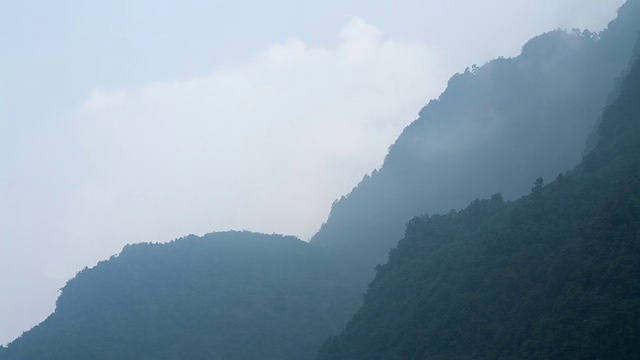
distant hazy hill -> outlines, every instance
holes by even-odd
[[[249,359],[296,360],[312,358],[328,335],[339,330],[355,307],[342,295],[349,293],[345,283],[328,258],[308,244],[295,238],[242,232],[210,234],[200,238],[193,235],[167,244],[142,244],[125,247],[120,255],[81,272],[65,286],[57,302],[56,311],[45,321],[9,345],[3,359],[50,359],[54,360],[91,359]]]
[[[458,209],[474,199],[502,191],[509,200],[529,191],[532,181],[540,176],[550,179],[579,163],[586,139],[616,78],[629,60],[640,17],[639,0],[632,0],[622,9],[617,20],[603,34],[551,32],[529,41],[518,58],[496,60],[453,77],[442,96],[428,104],[392,147],[381,170],[364,179],[349,195],[336,203],[326,224],[309,244],[290,237],[260,235],[245,232],[212,234],[200,238],[192,236],[166,244],[140,244],[126,247],[120,255],[81,272],[63,288],[53,315],[0,351],[1,360],[145,359],[312,360],[318,347],[331,334],[337,334],[360,304],[366,284],[373,276],[374,265],[385,261],[389,249],[401,238],[404,224],[416,215]],[[353,338],[340,338],[324,349],[340,351]],[[508,206],[497,199],[486,206],[492,209]],[[384,291],[385,285],[376,280],[371,291]],[[404,319],[397,317],[399,329]],[[412,223],[409,230],[423,223]]]
[[[340,336],[333,338],[322,347],[319,360],[504,359],[637,359],[640,352],[640,59],[633,66],[618,94],[619,98],[606,108],[600,125],[598,144],[578,167],[547,186],[537,182],[528,196],[507,204],[499,194],[488,200],[478,200],[460,212],[415,218],[408,225],[405,237],[391,253],[387,264],[378,268],[377,275],[369,287],[363,306]]]
[[[366,280],[373,276],[373,266],[385,262],[388,251],[402,236],[406,222],[416,215],[426,213],[442,213],[461,208],[474,199],[501,192],[509,201],[527,193],[533,180],[539,177],[551,179],[575,166],[580,160],[588,137],[613,87],[614,81],[627,64],[640,26],[640,1],[631,0],[620,9],[619,16],[600,34],[553,31],[532,39],[523,47],[521,55],[515,58],[494,60],[479,68],[475,67],[452,77],[445,92],[422,109],[420,117],[408,126],[392,146],[381,169],[366,177],[347,195],[334,204],[328,219],[312,240],[313,244],[333,249],[340,254],[349,253],[349,262],[359,259]]]

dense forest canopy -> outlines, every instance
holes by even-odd
[[[324,344],[318,359],[386,359],[487,359],[536,358],[633,359],[640,351],[640,58],[634,62],[614,100],[605,110],[599,127],[597,144],[576,169],[558,177],[545,187],[540,179],[535,182],[530,194],[514,202],[505,202],[499,193],[486,200],[477,200],[462,211],[414,218],[408,225],[404,237],[390,254],[388,263],[378,268],[375,280],[370,284],[363,306],[350,322],[343,333]]]
[[[336,253],[351,252],[350,260],[361,259],[364,279],[370,279],[374,265],[385,262],[388,250],[401,238],[405,223],[419,213],[442,213],[461,208],[474,199],[500,192],[508,201],[528,193],[532,179],[539,177],[551,179],[575,166],[581,160],[587,137],[591,133],[617,77],[627,65],[640,25],[640,1],[633,0],[626,3],[619,11],[619,15],[600,35],[586,31],[552,31],[530,40],[523,48],[520,56],[507,59],[501,58],[453,76],[443,94],[423,108],[418,119],[411,123],[391,147],[381,169],[364,178],[350,193],[334,203],[327,221],[312,239],[313,244],[336,249]]]
[[[638,64],[618,80],[629,62],[640,25],[640,0],[630,0],[620,9],[618,18],[602,33],[554,30],[528,41],[519,57],[495,60],[452,77],[445,92],[423,108],[390,149],[381,169],[372,173],[333,206],[329,218],[309,244],[293,237],[242,232],[211,233],[202,237],[189,236],[164,244],[130,244],[118,255],[80,272],[63,287],[53,315],[0,350],[0,359],[178,359],[297,360],[314,358],[320,346],[330,335],[345,331],[324,344],[319,359],[372,359],[568,357],[574,354],[624,357],[637,350],[640,319],[638,303],[638,248],[637,244],[639,204]],[[362,309],[344,326],[360,305],[375,265],[386,261],[369,287]],[[597,132],[593,132],[606,101],[610,101]],[[575,170],[558,177],[581,161],[586,148],[590,153]],[[482,196],[462,211],[453,211]],[[396,249],[387,252],[402,237]]]
[[[199,237],[193,235],[164,244],[138,244],[125,247],[121,254],[81,272],[65,286],[57,302],[56,311],[45,321],[12,343],[4,359],[288,359],[296,360],[312,358],[320,344],[331,333],[337,331],[354,310],[348,286],[326,255],[297,238],[241,232],[214,233]]]

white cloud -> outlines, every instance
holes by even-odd
[[[529,37],[558,26],[602,28],[623,0],[545,0],[541,2],[490,0],[479,6],[463,1],[404,1],[392,5],[357,0],[291,7],[290,3],[271,3],[260,11],[246,12],[246,4],[189,4],[179,17],[173,4],[119,2],[129,11],[118,11],[121,6],[62,8],[56,3],[49,8],[13,2],[0,25],[19,36],[3,37],[7,65],[0,97],[0,164],[0,282],[4,287],[0,295],[0,343],[10,340],[51,313],[58,288],[81,268],[119,251],[125,242],[160,241],[187,234],[234,228],[295,233],[306,237],[323,221],[334,198],[350,190],[364,173],[379,165],[389,144],[429,98],[435,97],[452,72],[499,55],[514,55]],[[383,26],[393,37],[429,43],[446,50],[446,62],[438,52],[416,43],[389,41],[381,31],[356,18],[344,29],[336,46],[320,49],[295,38],[275,45],[233,68],[217,68],[208,77],[129,88],[122,84],[140,84],[151,79],[184,78],[221,63],[234,62],[273,40],[294,33],[313,43],[333,44],[330,31],[343,13],[361,14]],[[68,121],[68,106],[95,83],[112,90],[96,89],[78,109],[80,126]],[[41,41],[45,31],[51,41]]]
[[[92,171],[88,181],[75,191],[62,230],[71,252],[78,252],[78,261],[98,260],[118,251],[126,242],[163,241],[187,234],[232,229],[294,234],[308,239],[324,220],[334,199],[348,192],[365,174],[381,164],[388,147],[428,100],[441,92],[451,71],[439,51],[417,43],[402,43],[383,39],[382,32],[359,18],[354,18],[342,29],[339,46],[329,49],[308,47],[302,40],[292,39],[276,44],[241,65],[214,71],[210,76],[183,81],[153,83],[142,87],[112,91],[94,90],[78,109],[79,126]],[[78,264],[69,262],[70,269],[77,268]]]

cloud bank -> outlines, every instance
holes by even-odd
[[[15,246],[0,254],[0,279],[14,296],[2,297],[2,320],[24,330],[45,318],[52,310],[57,290],[79,270],[118,253],[126,243],[169,241],[180,236],[233,229],[296,235],[307,240],[326,218],[333,200],[348,192],[366,174],[382,164],[387,148],[426,102],[442,91],[452,70],[441,52],[422,44],[387,40],[382,32],[356,16],[342,28],[336,47],[327,48],[314,47],[295,37],[275,44],[234,67],[216,68],[207,76],[185,80],[157,82],[131,88],[95,89],[72,111],[27,139],[32,145],[23,147],[25,155],[39,170],[1,184],[0,192],[8,196],[1,210],[4,215],[0,235]],[[8,157],[9,171],[26,171],[19,157]],[[4,332],[5,339],[18,336]]]
[[[70,3],[66,6],[12,2],[0,26],[13,36],[0,39],[6,51],[0,57],[6,69],[0,89],[0,235],[0,282],[5,286],[0,298],[0,343],[10,340],[51,313],[58,288],[79,269],[118,252],[126,242],[167,240],[190,233],[201,233],[232,228],[296,234],[306,239],[324,219],[333,199],[349,191],[365,173],[380,165],[386,149],[427,100],[438,95],[451,73],[500,55],[514,55],[529,37],[559,26],[601,29],[624,0],[544,0],[540,2],[489,0],[480,7],[468,1],[408,1],[390,4],[361,1],[306,4],[278,2],[246,12],[246,4],[220,4],[197,0],[183,3],[134,2],[117,1],[104,5]],[[340,14],[359,14],[385,29],[388,36],[356,17],[344,27],[336,46],[333,32],[344,19]],[[211,75],[184,81],[167,81],[144,85],[152,79],[183,79],[207,73]],[[264,45],[294,33],[306,40],[292,39],[268,47]],[[71,122],[68,109],[84,97]],[[222,68],[214,64],[231,61],[237,66]],[[308,42],[328,45],[322,49]],[[389,39],[413,39],[416,43]]]
[[[381,32],[360,18],[353,18],[341,31],[339,45],[330,49],[309,47],[300,39],[290,39],[272,46],[243,64],[214,71],[210,76],[183,81],[153,83],[139,88],[93,91],[78,109],[77,118],[85,158],[91,170],[88,180],[74,192],[63,228],[70,249],[95,249],[98,260],[115,252],[127,242],[166,241],[181,235],[231,229],[244,229],[269,233],[294,234],[306,239],[312,235],[326,217],[334,199],[348,192],[365,174],[380,165],[388,147],[428,100],[441,93],[450,72],[441,53],[422,44],[387,41]]]

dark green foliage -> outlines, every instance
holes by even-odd
[[[511,203],[505,203],[499,194],[488,200],[477,200],[460,212],[415,218],[407,226],[405,236],[390,254],[388,263],[378,268],[376,278],[370,285],[362,307],[340,336],[334,337],[323,345],[318,359],[362,360],[461,359],[634,359],[640,354],[640,59],[632,66],[619,92],[619,97],[606,108],[600,125],[597,145],[577,168],[546,186],[538,178],[531,194]]]
[[[200,238],[193,235],[167,244],[143,244],[126,246],[120,255],[81,272],[65,286],[57,302],[56,311],[45,321],[12,343],[3,359],[277,359],[310,359],[329,334],[338,330],[355,308],[344,296],[354,297],[341,276],[334,271],[330,259],[308,244],[295,238],[242,232],[210,234]]]
[[[540,177],[551,179],[575,166],[581,160],[587,138],[600,114],[616,78],[627,65],[640,24],[640,1],[631,0],[621,8],[618,18],[603,33],[553,31],[530,40],[523,48],[520,56],[508,59],[501,58],[452,77],[445,92],[422,109],[419,118],[409,125],[391,148],[381,169],[368,176],[349,194],[334,204],[329,218],[312,240],[314,244],[334,248],[337,253],[349,252],[351,261],[360,265],[363,279],[371,279],[374,265],[385,261],[388,250],[401,238],[405,223],[417,214],[445,212],[463,207],[472,200],[499,192],[509,201],[529,192],[532,180]]]
[[[233,232],[186,237],[168,244],[128,245],[119,256],[82,271],[64,287],[53,315],[0,351],[1,360],[92,359],[296,359],[310,359],[327,335],[338,332],[357,307],[375,264],[384,261],[389,248],[401,237],[404,224],[415,214],[441,212],[466,205],[472,199],[501,191],[509,201],[531,189],[532,194],[515,203],[505,203],[501,195],[477,201],[463,211],[411,220],[404,237],[370,287],[364,306],[341,335],[324,344],[321,359],[508,358],[512,357],[553,358],[582,354],[584,358],[624,357],[637,350],[637,245],[627,240],[637,231],[638,203],[635,155],[638,145],[633,118],[639,109],[617,103],[610,105],[599,141],[592,132],[590,148],[601,142],[578,169],[546,186],[535,178],[553,179],[580,161],[583,145],[614,81],[628,60],[640,17],[640,0],[631,0],[621,9],[619,18],[602,34],[554,31],[529,41],[518,58],[496,60],[454,76],[442,96],[427,105],[393,145],[380,171],[366,177],[350,194],[334,204],[329,219],[310,244],[288,237]],[[629,89],[622,95],[637,100]]]

